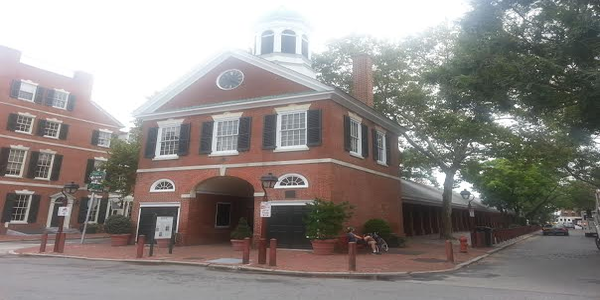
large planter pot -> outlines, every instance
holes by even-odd
[[[313,240],[311,241],[313,249],[313,253],[317,255],[330,255],[334,254],[334,252],[336,241],[335,239],[329,239],[327,240]]]
[[[128,244],[131,234],[113,234],[110,236],[111,240],[111,246],[115,247],[118,246],[124,246],[128,245]]]
[[[238,240],[232,239],[230,240],[234,251],[243,251],[244,247],[244,240]]]
[[[168,247],[170,240],[171,239],[156,239],[157,244],[159,248],[168,248]]]

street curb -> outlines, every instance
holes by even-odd
[[[10,255],[40,257],[51,257],[97,261],[125,262],[138,264],[167,265],[178,265],[197,266],[204,267],[211,270],[230,271],[238,271],[259,274],[265,274],[295,276],[300,277],[311,277],[369,279],[375,279],[395,277],[409,277],[412,275],[418,275],[448,273],[454,272],[486,258],[495,253],[527,239],[535,235],[535,231],[534,233],[527,234],[508,242],[508,243],[497,248],[488,251],[484,254],[459,264],[452,268],[439,270],[427,271],[387,272],[372,273],[358,272],[313,272],[303,271],[281,270],[239,265],[231,265],[217,264],[198,262],[188,262],[159,259],[152,260],[97,258],[93,258],[77,256],[52,254],[30,253],[19,253],[12,250],[8,252]]]

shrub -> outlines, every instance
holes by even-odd
[[[237,227],[232,231],[230,235],[231,239],[237,240],[241,240],[247,237],[252,237],[252,231],[247,221],[243,216],[239,220]]]
[[[387,241],[391,237],[392,233],[392,232],[391,228],[387,221],[380,219],[369,219],[364,225],[364,229],[363,233],[371,233],[376,232],[383,238]]]
[[[344,223],[352,216],[352,211],[353,207],[347,202],[336,204],[332,202],[319,199],[315,199],[312,203],[307,204],[308,212],[304,218],[304,222],[306,226],[306,234],[309,239],[314,240],[324,240],[337,238],[343,228]]]
[[[88,222],[86,229],[86,234],[93,234],[97,233],[102,232],[102,226],[99,224],[94,224],[96,223],[89,224]],[[79,231],[82,232],[83,232],[84,226],[84,224],[81,224],[80,227]]]
[[[105,229],[107,233],[112,234],[128,234],[132,233],[132,224],[130,218],[120,215],[112,215],[106,219],[105,224]]]
[[[386,241],[387,242],[389,247],[394,248],[402,248],[406,247],[406,239],[403,237],[399,237],[395,235],[391,234],[388,240],[387,238]]]

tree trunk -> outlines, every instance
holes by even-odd
[[[454,182],[455,170],[451,170],[446,172],[445,173],[444,188],[443,192],[442,213],[442,221],[440,235],[440,239],[452,239],[452,194],[453,186]]]

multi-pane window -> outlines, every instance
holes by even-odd
[[[69,93],[64,91],[55,90],[54,93],[52,101],[52,106],[57,108],[66,109]]]
[[[218,227],[229,227],[230,225],[231,213],[231,204],[229,203],[217,203],[216,211],[215,226]]]
[[[98,138],[98,146],[106,147],[110,147],[110,143],[112,136],[113,135],[109,132],[99,131]]]
[[[174,183],[168,180],[159,180],[152,185],[150,191],[153,192],[157,192],[174,191],[175,189]]]
[[[45,179],[49,179],[51,172],[52,163],[54,158],[54,154],[48,153],[40,153],[38,159],[37,165],[35,171],[35,178]]]
[[[238,143],[239,125],[239,118],[234,120],[228,120],[220,121],[216,122],[215,135],[215,149],[212,149],[217,152],[222,151],[232,151],[237,150]]]
[[[294,112],[296,113],[280,114],[280,146],[283,147],[297,146],[306,145],[306,112]]]
[[[17,194],[13,207],[11,218],[11,222],[26,222],[27,220],[32,195],[24,194]]]
[[[30,101],[34,101],[35,94],[38,87],[34,84],[29,83],[21,81],[20,88],[18,95],[18,98],[24,100]]]
[[[46,123],[44,131],[44,135],[45,137],[49,137],[58,138],[59,136],[61,123],[56,122],[46,121]]]
[[[22,176],[23,168],[25,161],[27,150],[17,149],[10,149],[5,175],[18,176]]]
[[[29,116],[18,114],[15,127],[15,131],[27,133],[31,133],[32,131],[33,124],[34,118]]]
[[[99,171],[104,170],[104,166],[106,162],[105,160],[97,159],[95,159],[94,162],[94,170],[95,170]]]
[[[90,198],[88,205],[92,205],[91,208],[90,213],[87,220],[89,222],[97,222],[98,218],[99,209],[101,201],[101,199],[100,198],[96,198],[96,199],[92,201],[92,198]]]
[[[386,162],[386,158],[385,139],[385,134],[381,132],[377,131],[377,137],[376,135],[377,141],[377,150],[376,148],[378,161],[380,163],[384,163]]]
[[[308,184],[305,178],[299,175],[293,174],[289,174],[291,175],[284,175],[277,183],[275,187],[278,188],[295,188],[308,187]]]
[[[356,154],[361,154],[361,134],[360,127],[361,127],[359,122],[353,119],[351,119],[350,124],[350,151]]]
[[[164,127],[160,128],[160,139],[159,148],[160,146],[159,154],[160,156],[167,155],[175,155],[178,153],[179,143],[180,130],[180,126],[172,126],[168,127]]]

